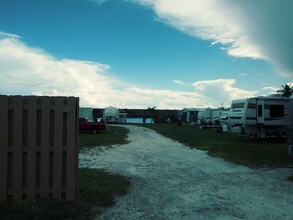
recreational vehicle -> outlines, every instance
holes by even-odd
[[[89,122],[93,122],[94,120],[93,113],[93,109],[91,108],[80,107],[79,110],[79,117],[82,118],[87,118]]]
[[[258,97],[252,98],[247,99],[247,107],[245,111],[245,121],[244,125],[245,125],[246,132],[249,136],[260,137],[264,137],[272,135],[281,135],[285,134],[287,129],[290,125],[290,114],[293,115],[293,99],[287,98]]]
[[[197,108],[185,108],[179,111],[178,112],[178,119],[182,121],[184,121],[184,123],[191,124],[195,124],[197,123],[198,113],[201,109]]]
[[[103,113],[103,116],[104,120],[108,123],[124,123],[126,122],[127,114],[125,111],[121,111],[118,109],[114,107],[110,106],[111,107],[106,107]]]
[[[248,100],[249,99],[236,99],[238,100],[233,100],[231,104],[230,110],[229,110],[227,118],[223,118],[225,119],[220,122],[223,123],[227,123],[227,124],[230,129],[234,127],[241,127],[244,125],[245,121],[245,112],[247,108]]]
[[[223,113],[228,111],[228,109],[220,108],[215,109],[207,108],[206,109],[200,110],[198,113],[198,124],[201,125],[215,125],[215,123],[219,123],[219,121],[220,117]]]

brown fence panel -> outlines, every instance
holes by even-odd
[[[53,197],[59,199],[76,200],[78,196],[78,183],[77,179],[78,159],[78,116],[77,112],[79,103],[78,98],[70,97],[41,97],[29,96],[25,97],[19,96],[0,96],[0,182],[0,201],[14,200],[12,201],[30,200]]]

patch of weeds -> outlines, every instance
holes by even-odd
[[[292,181],[293,183],[293,175],[292,175],[288,177],[287,178],[288,181]]]
[[[94,219],[96,215],[100,213],[105,207],[109,207],[115,203],[114,197],[127,192],[127,190],[130,185],[130,181],[126,178],[122,176],[109,174],[103,170],[101,170],[82,168],[84,169],[79,169],[79,181],[80,199],[75,202],[70,202],[51,199],[45,199],[34,201],[25,201],[17,203],[10,202],[8,203],[0,203],[0,220],[8,220],[12,219],[17,220],[26,220],[37,219],[48,220],[52,219],[56,220],[67,219]]]
[[[90,206],[87,202],[81,201],[77,202],[73,202],[59,201],[51,199],[42,199],[44,200],[32,201],[25,201],[18,203],[11,203],[13,202],[5,203],[0,203],[0,219],[7,220],[13,219],[18,220],[26,220],[37,219],[48,220],[53,219],[57,220],[66,219],[87,219],[93,217],[93,213],[90,213]]]
[[[118,175],[110,174],[103,170],[99,169],[95,169],[81,168],[79,170],[80,180],[79,185],[80,183],[80,196],[82,200],[90,201],[92,203],[99,206],[110,206],[115,203],[114,196],[119,195],[126,193],[128,188],[130,185],[130,181],[125,177]]]
[[[127,129],[123,127],[113,126],[109,126],[108,124],[106,131],[103,131],[97,134],[85,133],[80,133],[79,136],[79,148],[82,149],[87,149],[93,147],[102,146],[121,145],[129,143],[127,140],[128,129]]]

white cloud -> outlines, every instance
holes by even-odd
[[[240,73],[242,74],[238,74],[241,76],[248,76],[248,73]]]
[[[219,103],[217,104],[219,105],[214,107],[219,107],[220,105],[218,104],[223,103],[226,106],[230,104],[232,100],[237,99],[255,96],[257,93],[257,91],[249,91],[240,89],[236,87],[235,86],[236,80],[234,79],[218,79],[214,80],[199,81],[192,83],[192,84],[197,91],[201,94],[203,94],[210,99],[212,103]]]
[[[262,90],[265,91],[275,91],[275,92],[279,90],[280,90],[280,88],[269,86],[265,86],[267,87],[263,87]]]
[[[284,0],[280,1],[272,0],[247,0],[243,1],[227,0],[132,0],[153,8],[160,20],[188,34],[202,39],[212,41],[211,45],[222,44],[222,48],[230,55],[236,57],[246,57],[256,59],[264,59],[273,63],[283,75],[293,75],[292,51],[293,27],[290,22],[293,20],[293,4],[292,0]]]
[[[173,80],[172,82],[179,85],[186,85],[186,83],[182,81],[178,80]]]
[[[7,38],[15,38],[13,39],[22,38],[20,36],[13,34],[11,34],[3,32],[0,31],[0,39]]]
[[[151,6],[161,20],[184,32],[194,36],[202,38],[204,40],[212,41],[211,45],[214,45],[218,43],[226,45],[228,49],[228,54],[238,57],[244,57],[263,58],[263,56],[256,45],[252,43],[248,36],[245,35],[245,29],[239,19],[243,17],[242,11],[233,4],[228,4],[229,0],[224,0],[220,1],[216,0],[170,0],[140,0],[141,3]]]
[[[101,63],[66,59],[58,60],[41,49],[29,47],[19,40],[21,38],[9,36],[0,40],[0,94],[7,95],[33,95],[68,96],[73,96],[80,97],[80,106],[97,107],[103,108],[111,105],[120,108],[147,108],[150,106],[156,106],[157,108],[178,109],[189,107],[219,107],[223,102],[226,106],[230,104],[231,99],[253,95],[255,91],[247,91],[239,89],[234,86],[236,80],[223,79],[204,81],[199,81],[192,84],[195,88],[195,92],[190,92],[174,90],[166,90],[142,88],[138,86],[123,81],[111,75],[109,66]],[[172,82],[182,85],[191,85],[176,79]]]
[[[108,0],[90,0],[90,1],[98,3],[100,5],[101,5]]]
[[[157,106],[157,108],[178,109],[197,106],[202,107],[206,107],[214,104],[202,94],[198,94],[194,92],[187,92],[167,90],[156,90],[141,88],[118,79],[109,74],[110,68],[108,65],[92,62],[73,60],[68,59],[58,60],[42,50],[37,48],[31,48],[22,43],[19,38],[9,37],[0,40],[0,94],[7,95],[39,95],[62,96],[73,96],[80,97],[80,106],[99,107],[103,108],[110,105],[122,108],[146,108],[150,106]]]

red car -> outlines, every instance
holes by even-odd
[[[89,122],[87,118],[79,118],[79,131],[88,132],[90,132],[94,134],[99,133],[99,131],[104,130],[106,130],[106,122],[102,121],[98,122]]]

